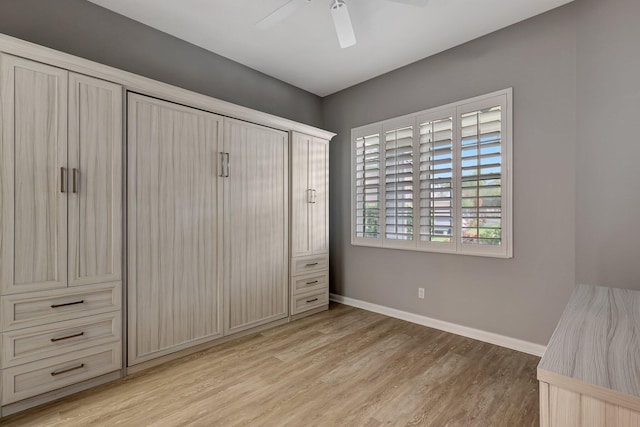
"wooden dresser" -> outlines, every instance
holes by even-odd
[[[541,426],[607,426],[640,426],[640,292],[636,291],[584,285],[578,285],[574,291],[538,367],[537,376],[540,383],[540,404]]]

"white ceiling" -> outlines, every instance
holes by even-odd
[[[313,0],[299,8],[294,14],[272,28],[261,30],[255,27],[255,23],[289,0],[89,0],[94,3],[243,64],[320,96],[325,96],[377,76],[567,3],[573,0],[430,0],[423,8],[380,0],[346,0],[356,34],[357,45],[340,50],[329,9],[329,0]]]

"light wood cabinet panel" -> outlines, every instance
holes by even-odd
[[[291,252],[293,257],[309,255],[312,254],[309,205],[312,199],[311,186],[309,179],[309,157],[310,143],[313,137],[297,133],[292,133],[291,155],[292,175],[291,190],[291,208],[292,212],[291,225],[292,230],[291,241]]]
[[[4,369],[2,373],[2,404],[5,405],[29,397],[66,386],[104,374],[111,372],[120,368],[121,362],[121,346],[119,342],[107,345],[94,347],[80,351]]]
[[[121,336],[121,313],[117,311],[99,315],[85,317],[29,328],[6,332],[2,333],[2,367],[9,367],[36,361],[42,359],[80,350],[94,346],[119,341]]]
[[[329,264],[329,259],[328,255],[319,255],[315,256],[302,257],[294,258],[292,262],[292,275],[296,276],[302,274],[308,274],[314,272],[318,272],[328,270]]]
[[[69,288],[65,289],[21,294],[13,294],[0,297],[0,312],[2,316],[2,330],[6,331],[40,325],[102,313],[121,310],[121,281],[93,286]]]
[[[225,174],[230,176],[224,180],[225,197],[224,256],[226,296],[225,330],[231,333],[286,317],[288,313],[288,134],[279,131],[230,119],[225,119],[224,151],[228,153],[229,167]]]
[[[121,280],[122,212],[122,86],[89,77],[71,73],[69,77],[69,186],[69,285],[78,285]]]
[[[549,390],[547,395],[541,394],[541,426],[556,427],[574,426],[585,427],[640,427],[640,413],[626,407],[584,394],[557,386],[541,382],[541,389],[546,386]]]
[[[2,199],[1,272],[3,294],[67,287],[67,195],[63,193],[63,176],[67,162],[67,71],[3,54],[0,61],[2,104],[2,152],[1,159]]]
[[[292,315],[298,314],[302,312],[328,305],[328,288],[326,288],[318,292],[308,294],[304,295],[298,295],[293,297],[292,302]]]
[[[550,426],[577,427],[581,427],[580,400],[580,394],[560,388],[554,386],[550,386],[549,394],[550,404]]]
[[[311,244],[311,250],[312,254],[328,253],[329,249],[328,233],[329,229],[329,202],[328,198],[329,194],[329,145],[328,141],[317,138],[312,138],[309,147],[309,180],[312,191],[312,202],[310,212],[309,228]]]
[[[292,248],[291,253],[292,257],[304,256],[328,252],[328,164],[329,160],[328,141],[295,132],[292,135],[291,150],[292,154],[291,171],[292,180],[291,187],[291,204],[292,215],[291,228],[292,232],[291,241]]]
[[[218,210],[220,190],[217,167],[219,158],[218,145],[222,136],[222,119],[212,114],[135,94],[129,94],[128,145],[128,247],[129,366],[221,336],[222,294],[220,285],[219,250],[219,217]]]
[[[328,289],[328,271],[324,271],[319,273],[299,276],[294,276],[291,285],[292,289],[291,290],[293,296]]]

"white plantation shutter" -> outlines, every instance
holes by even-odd
[[[380,186],[380,134],[374,133],[356,138],[355,143],[355,183],[356,201],[355,236],[358,238],[375,239],[380,238],[381,229],[380,226],[380,203],[381,199]]]
[[[452,243],[454,227],[454,208],[453,199],[454,195],[453,132],[453,118],[451,114],[445,117],[426,121],[419,120],[419,147],[420,159],[419,168],[420,190],[420,242]]]
[[[359,245],[509,258],[512,257],[512,90],[507,89],[490,94],[370,125],[352,130],[352,175],[355,184],[352,188],[352,244]]]
[[[487,245],[502,245],[502,107],[498,105],[460,114],[460,122],[461,144],[460,150],[461,174],[461,215],[460,219],[461,235],[462,244]]]
[[[385,238],[395,240],[413,240],[413,125],[401,128],[385,131]]]

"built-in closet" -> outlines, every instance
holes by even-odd
[[[121,369],[122,203],[122,86],[21,58],[3,54],[0,58],[0,92],[2,96],[1,193],[1,290],[0,305],[2,325],[2,406],[7,404]]]
[[[328,305],[328,144],[333,133],[228,103],[0,34],[0,337],[1,415],[5,415],[112,380],[187,353],[326,309]]]

